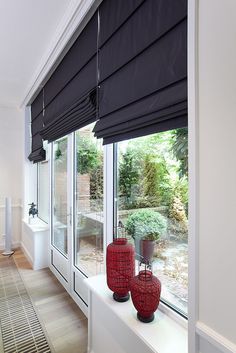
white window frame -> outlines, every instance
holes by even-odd
[[[182,326],[186,328],[187,328],[188,324],[189,316],[189,311],[187,315],[187,317],[183,312],[173,305],[165,300],[165,299],[161,297],[159,305],[159,309],[164,313],[173,319],[177,322]],[[117,143],[112,146],[114,146],[116,145],[116,147],[113,147],[113,172],[116,170],[117,166],[115,168],[114,163],[118,161],[114,157],[115,150],[117,154]],[[115,180],[113,179],[113,191],[112,191],[114,194],[114,184]],[[113,214],[114,212],[114,203],[113,205]],[[113,198],[114,200],[115,196],[113,193]],[[114,220],[114,213],[112,219]],[[114,178],[114,174],[113,173],[113,178]]]
[[[74,286],[74,278],[75,274],[80,277],[87,278],[83,271],[75,265],[75,202],[76,191],[75,186],[75,132],[68,135],[67,158],[67,191],[68,193],[67,198],[68,230],[68,252],[67,256],[63,255],[53,244],[53,181],[54,175],[53,160],[53,143],[49,143],[49,152],[50,156],[49,160],[50,180],[50,218],[49,222],[50,226],[50,268],[55,275],[86,315],[88,310],[87,306],[79,293],[75,293]],[[108,244],[113,241],[113,176],[113,145],[108,145],[103,147],[104,159],[103,171],[104,175],[103,191],[104,215],[103,233],[104,263],[106,260],[106,252],[105,250]],[[52,262],[52,256],[53,252],[59,258],[62,264],[61,265],[68,274],[66,279],[62,274],[60,269],[56,269]],[[82,292],[84,292],[86,288],[81,288]]]
[[[62,257],[61,260],[67,268],[68,277],[66,281],[54,267],[50,263],[50,268],[69,293],[87,316],[88,309],[79,293],[75,293],[74,288],[74,278],[75,274],[86,279],[87,277],[75,264],[75,241],[74,236],[75,194],[76,193],[75,186],[75,132],[68,135],[67,165],[68,171],[67,185],[68,197],[67,213],[69,218],[68,223],[68,255],[65,261]],[[114,227],[114,170],[114,153],[115,149],[113,144],[103,146],[104,159],[103,174],[104,181],[103,186],[104,218],[103,231],[104,263],[106,263],[106,246],[113,241]],[[50,208],[51,212],[50,217],[50,251],[58,252],[60,256],[66,257],[58,251],[53,244],[52,204],[53,190],[53,143],[51,143],[49,147],[50,155],[49,161],[50,165]],[[161,301],[159,309],[183,326],[187,328],[187,320],[177,310]],[[81,291],[85,291],[84,287]]]
[[[48,221],[47,221],[40,216],[39,207],[40,203],[39,202],[40,182],[39,172],[40,166],[40,164],[44,163],[48,163],[48,169],[49,173],[48,174],[48,178],[50,175],[50,164],[48,158],[45,159],[47,160],[38,163],[37,166],[37,201],[38,217],[40,220],[46,224],[50,225],[50,217],[48,217]],[[50,210],[50,195],[48,200],[49,204],[49,212]],[[49,182],[49,190],[50,188],[50,180]]]

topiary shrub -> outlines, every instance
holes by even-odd
[[[136,237],[143,238],[147,238],[148,240],[150,233],[152,236],[155,240],[159,239],[161,235],[167,231],[167,223],[165,218],[158,212],[152,211],[154,210],[145,209],[143,210],[138,210],[128,216],[126,223],[126,229],[129,234],[135,239]]]

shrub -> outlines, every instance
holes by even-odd
[[[100,155],[96,145],[97,144],[93,142],[93,140],[86,136],[79,136],[79,137],[77,141],[77,172],[80,174],[84,174],[93,172],[99,166],[100,160]]]
[[[173,152],[176,158],[180,163],[179,174],[180,177],[187,176],[188,174],[188,129],[186,128],[179,128],[181,129],[174,130],[173,133],[173,138],[174,142],[173,147]]]
[[[175,196],[172,203],[169,214],[170,218],[172,218],[180,222],[186,222],[187,220],[186,214],[185,211],[184,206],[179,196]]]
[[[170,176],[167,163],[162,156],[154,155],[147,155],[144,160],[143,175],[143,183],[142,181],[143,189],[143,193],[144,197],[149,201],[149,207],[156,207],[163,205],[169,206],[172,198],[172,192]],[[143,207],[148,207],[144,205]]]
[[[133,194],[135,194],[135,191],[139,182],[139,169],[140,169],[137,162],[135,154],[132,150],[127,150],[125,153],[121,154],[121,160],[119,164],[119,194],[123,195],[124,196],[126,200],[126,204],[128,204],[133,201],[130,200]]]
[[[94,169],[92,173],[90,175],[90,198],[94,200],[102,200],[103,196],[103,160],[101,157],[101,160],[96,169]]]
[[[170,219],[168,223],[168,232],[178,240],[182,240],[187,241],[188,237],[188,222],[180,222],[174,219]]]
[[[148,155],[145,157],[144,164],[143,174],[144,180],[144,196],[154,198],[158,200],[159,196],[158,191],[158,166],[154,159],[155,157]]]
[[[138,237],[143,238],[148,237],[149,234],[155,235],[156,240],[158,240],[162,234],[166,232],[167,228],[167,223],[165,218],[158,212],[152,211],[154,210],[145,209],[143,210],[139,210],[128,216],[126,223],[126,230],[133,238]]]
[[[169,231],[180,239],[182,239],[186,240],[188,235],[188,224],[186,214],[183,203],[182,202],[180,196],[176,195],[173,199],[172,205],[171,205],[169,213],[170,220]]]
[[[158,207],[159,205],[159,199],[155,196],[141,196],[136,198],[136,207],[132,207],[135,208],[143,208]]]

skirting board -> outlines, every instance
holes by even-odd
[[[223,353],[236,353],[236,345],[215,331],[205,324],[199,321],[198,321],[196,325],[196,331],[199,336],[206,340],[212,345],[218,349]]]
[[[15,249],[20,247],[20,242],[13,242],[12,245],[12,249]],[[2,241],[2,243],[0,243],[0,251],[3,251],[5,247],[5,245]]]

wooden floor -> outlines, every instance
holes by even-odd
[[[36,271],[33,271],[29,263],[20,249],[18,249],[13,256],[16,264],[19,270],[27,290],[32,300],[37,312],[39,318],[42,325],[45,329],[48,340],[52,347],[56,353],[87,353],[87,319],[85,316],[48,268]]]

